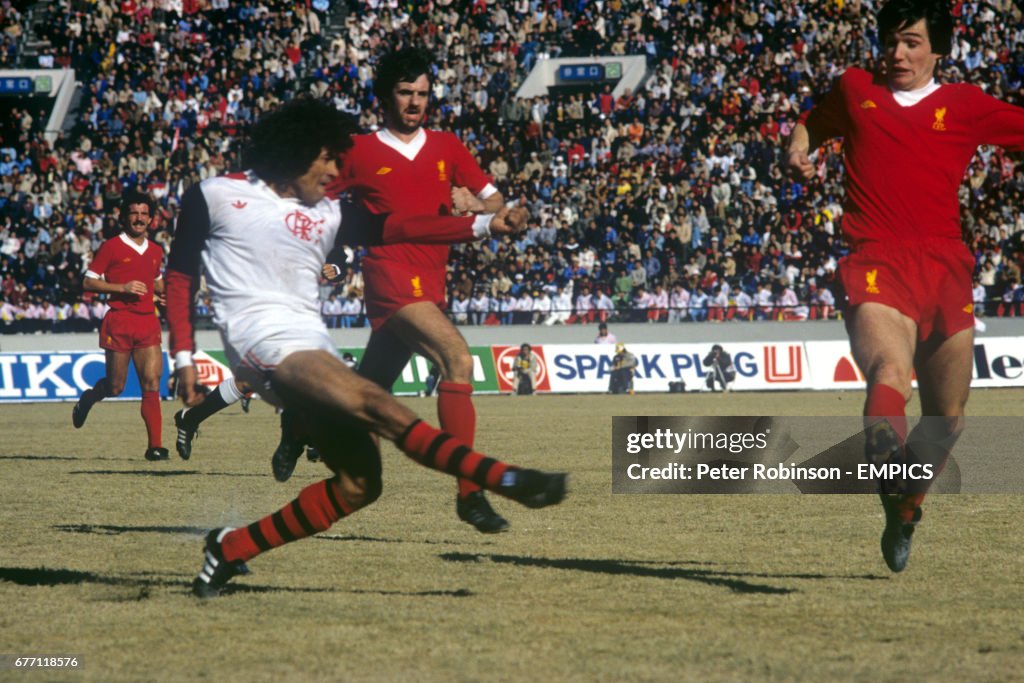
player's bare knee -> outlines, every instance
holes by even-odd
[[[140,382],[140,387],[143,392],[156,392],[160,390],[160,385],[159,378],[155,379],[151,379]]]
[[[340,495],[350,510],[356,510],[367,506],[379,498],[382,486],[379,477],[351,476],[343,472],[338,475]]]
[[[884,384],[900,392],[906,402],[910,401],[912,394],[911,373],[909,369],[893,364],[882,362],[869,369],[868,376],[868,382],[869,386]]]
[[[461,349],[457,352],[450,354],[446,361],[448,369],[447,373],[442,372],[443,377],[449,381],[461,383],[468,383],[472,380],[473,366],[473,358],[467,349]]]
[[[125,388],[125,381],[116,382],[111,380],[108,377],[107,384],[107,395],[110,397],[116,397],[122,394]]]

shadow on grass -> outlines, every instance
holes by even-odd
[[[66,532],[75,533],[105,535],[120,535],[126,533],[136,533],[188,534],[200,537],[206,534],[211,529],[202,527],[184,526],[166,526],[144,525],[135,526],[78,524],[66,524],[64,525],[53,525],[53,529]]]
[[[485,560],[500,564],[568,570],[608,575],[616,575],[663,579],[682,579],[726,588],[739,593],[783,595],[798,592],[793,589],[751,582],[747,579],[773,578],[782,579],[806,579],[817,580],[839,578],[872,580],[882,578],[874,576],[833,576],[817,574],[772,574],[739,572],[690,567],[668,566],[649,566],[653,564],[666,564],[623,560],[565,558],[561,559],[490,554],[446,553],[439,556],[445,561],[467,563]]]
[[[69,456],[47,455],[1,455],[0,460],[18,460],[41,461],[69,461],[82,460],[79,458]]]
[[[243,477],[254,477],[267,478],[266,474],[250,473],[218,472],[206,472],[194,470],[83,470],[71,471],[70,474],[77,475],[119,475],[142,476],[161,477],[184,476],[200,475],[204,476]]]
[[[140,578],[99,574],[92,572],[45,567],[31,568],[0,567],[0,582],[8,582],[27,587],[50,587],[76,585],[96,585],[115,586],[140,589],[138,600],[150,598],[150,588],[179,588],[186,592],[190,590],[191,581],[172,580],[156,578]],[[474,594],[467,589],[411,591],[369,590],[363,589],[341,590],[330,588],[269,586],[239,583],[231,583],[222,590],[221,596],[234,594],[293,593],[341,593],[409,597],[469,597]]]
[[[462,545],[454,541],[430,539],[418,540],[414,540],[395,538],[388,538],[358,535],[319,535],[315,536],[315,540],[350,542],[361,542],[415,544],[440,545]]]
[[[70,533],[90,534],[116,536],[128,533],[153,533],[174,535],[179,534],[185,534],[201,537],[210,531],[209,527],[151,525],[119,525],[97,524],[63,524],[51,526],[52,529]],[[453,541],[427,539],[416,541],[406,539],[377,537],[361,535],[315,535],[314,539],[320,541],[351,542],[392,543],[398,544],[461,545]]]

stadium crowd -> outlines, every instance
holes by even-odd
[[[371,131],[380,124],[369,77],[380,52],[397,45],[422,44],[437,59],[430,126],[455,131],[508,197],[529,208],[532,221],[523,235],[453,249],[448,275],[451,313],[457,324],[564,323],[613,319],[658,322],[825,318],[837,316],[836,263],[847,252],[840,235],[843,196],[838,145],[819,155],[819,177],[803,185],[782,173],[780,145],[798,116],[846,65],[874,66],[880,56],[872,0],[766,0],[757,3],[640,1],[570,2],[455,0],[408,4],[390,0],[290,3],[273,0],[58,0],[31,27],[16,5],[0,8],[3,65],[72,67],[83,86],[72,130],[48,143],[42,115],[16,106],[0,126],[0,325],[6,332],[95,328],[104,304],[82,298],[81,277],[104,236],[116,232],[118,199],[130,187],[150,192],[161,205],[152,238],[168,248],[180,197],[191,184],[235,167],[243,134],[264,111],[303,92],[327,99]],[[960,193],[964,234],[976,258],[975,300],[979,315],[1023,314],[1024,165],[1000,150],[982,148],[972,161]],[[1013,2],[952,2],[958,23],[954,52],[940,67],[943,79],[974,82],[988,92],[1019,105],[1024,74],[1024,20]],[[638,90],[613,97],[610,86],[553,91],[546,97],[516,99],[516,91],[539,59],[590,55],[641,55],[649,68]],[[360,247],[351,247],[339,282],[322,282],[323,314],[331,326],[363,325]],[[18,50],[30,32],[50,43],[28,62]],[[330,17],[344,17],[337,31],[327,32]],[[208,313],[208,302],[199,298],[198,313]]]

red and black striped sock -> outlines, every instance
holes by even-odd
[[[504,474],[519,470],[515,467],[476,452],[450,435],[432,427],[421,420],[416,420],[395,443],[408,456],[427,467],[471,480],[481,487],[498,492]]]
[[[471,397],[473,390],[472,385],[447,381],[441,381],[438,386],[438,396],[437,409],[441,429],[470,447],[475,441],[476,413]],[[467,478],[458,478],[458,496],[463,499],[470,494],[481,489],[479,485]]]
[[[313,484],[303,489],[297,498],[281,509],[244,528],[235,529],[227,534],[222,541],[222,550],[226,561],[246,560],[279,546],[314,535],[331,527],[333,523],[353,512],[341,496],[338,477],[334,477]]]
[[[162,419],[159,393],[155,391],[143,391],[140,412],[146,426],[148,437],[148,444],[149,448],[161,447],[162,443]]]

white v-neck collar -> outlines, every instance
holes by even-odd
[[[122,232],[119,236],[122,241],[140,255],[143,255],[148,247],[148,239],[145,238],[141,246],[135,242],[124,233]]]
[[[931,94],[938,90],[941,86],[932,78],[927,84],[915,90],[909,91],[894,90],[890,89],[895,100],[901,107],[907,107],[915,105]]]
[[[387,129],[385,128],[376,133],[378,140],[396,151],[409,160],[414,160],[425,144],[427,135],[424,129],[420,128],[415,136],[407,143],[401,140]]]

